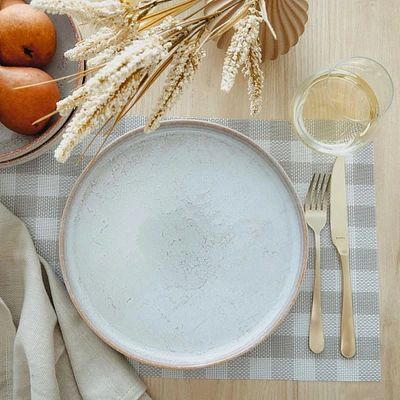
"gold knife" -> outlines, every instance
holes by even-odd
[[[340,339],[340,346],[342,355],[347,358],[352,358],[356,352],[353,311],[352,304],[352,292],[350,279],[349,258],[348,223],[347,218],[346,185],[345,180],[345,162],[343,156],[338,156],[332,169],[331,184],[330,207],[330,223],[332,240],[339,254],[342,270],[342,309]]]

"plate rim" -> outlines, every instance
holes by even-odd
[[[64,234],[66,227],[69,213],[71,209],[71,205],[81,184],[90,171],[100,160],[103,156],[124,141],[134,136],[144,132],[144,126],[139,127],[124,134],[112,142],[105,148],[101,152],[94,161],[88,164],[79,176],[73,186],[65,204],[60,222],[59,235],[59,257],[62,275],[69,295],[73,304],[81,317],[90,328],[98,337],[115,350],[124,355],[142,363],[160,368],[186,370],[190,370],[207,367],[215,366],[232,360],[246,353],[263,341],[268,337],[276,330],[286,317],[293,306],[299,294],[304,278],[307,267],[308,253],[308,231],[302,204],[288,175],[279,163],[264,149],[253,140],[247,136],[231,128],[220,125],[216,123],[193,119],[175,119],[161,122],[160,128],[167,126],[172,127],[176,126],[180,127],[186,125],[197,126],[210,129],[241,140],[258,152],[270,162],[284,182],[285,186],[292,196],[299,214],[300,230],[302,234],[302,252],[300,273],[294,285],[295,289],[288,301],[280,316],[266,333],[245,348],[234,354],[216,361],[191,363],[191,365],[172,365],[145,359],[121,348],[115,343],[100,332],[91,322],[86,316],[82,310],[75,296],[69,281],[65,257],[65,238]]]

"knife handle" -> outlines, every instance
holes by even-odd
[[[340,254],[340,260],[342,268],[342,305],[341,328],[341,354],[348,359],[354,357],[356,350],[354,326],[354,322],[352,302],[352,291],[350,279],[349,256],[348,254]]]

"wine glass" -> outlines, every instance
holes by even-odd
[[[297,89],[294,95],[291,106],[291,113],[292,123],[295,131],[303,142],[312,149],[322,153],[334,155],[345,155],[353,152],[371,142],[377,130],[378,122],[384,115],[392,103],[394,91],[393,82],[387,70],[379,63],[371,59],[363,57],[352,57],[340,61],[334,65],[323,69],[308,77]]]

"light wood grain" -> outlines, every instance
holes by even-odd
[[[400,395],[400,236],[400,125],[399,97],[395,96],[394,104],[383,121],[375,145],[375,164],[377,204],[378,254],[380,291],[381,347],[382,381],[378,383],[357,383],[323,382],[199,380],[149,378],[145,379],[150,394],[154,400],[276,400],[297,399],[301,400],[368,399],[398,399]],[[260,118],[267,119],[288,119],[289,105],[295,86],[311,72],[342,58],[357,55],[369,56],[385,65],[393,77],[396,90],[400,83],[400,9],[398,0],[310,0],[309,21],[298,45],[287,54],[276,61],[267,61],[264,67],[265,74],[264,107]],[[235,118],[248,118],[247,84],[240,78],[229,96],[219,91],[223,53],[211,44],[206,47],[208,55],[193,84],[168,115],[175,116]],[[161,84],[156,83],[134,110],[134,114],[140,115],[149,113],[160,92]]]

